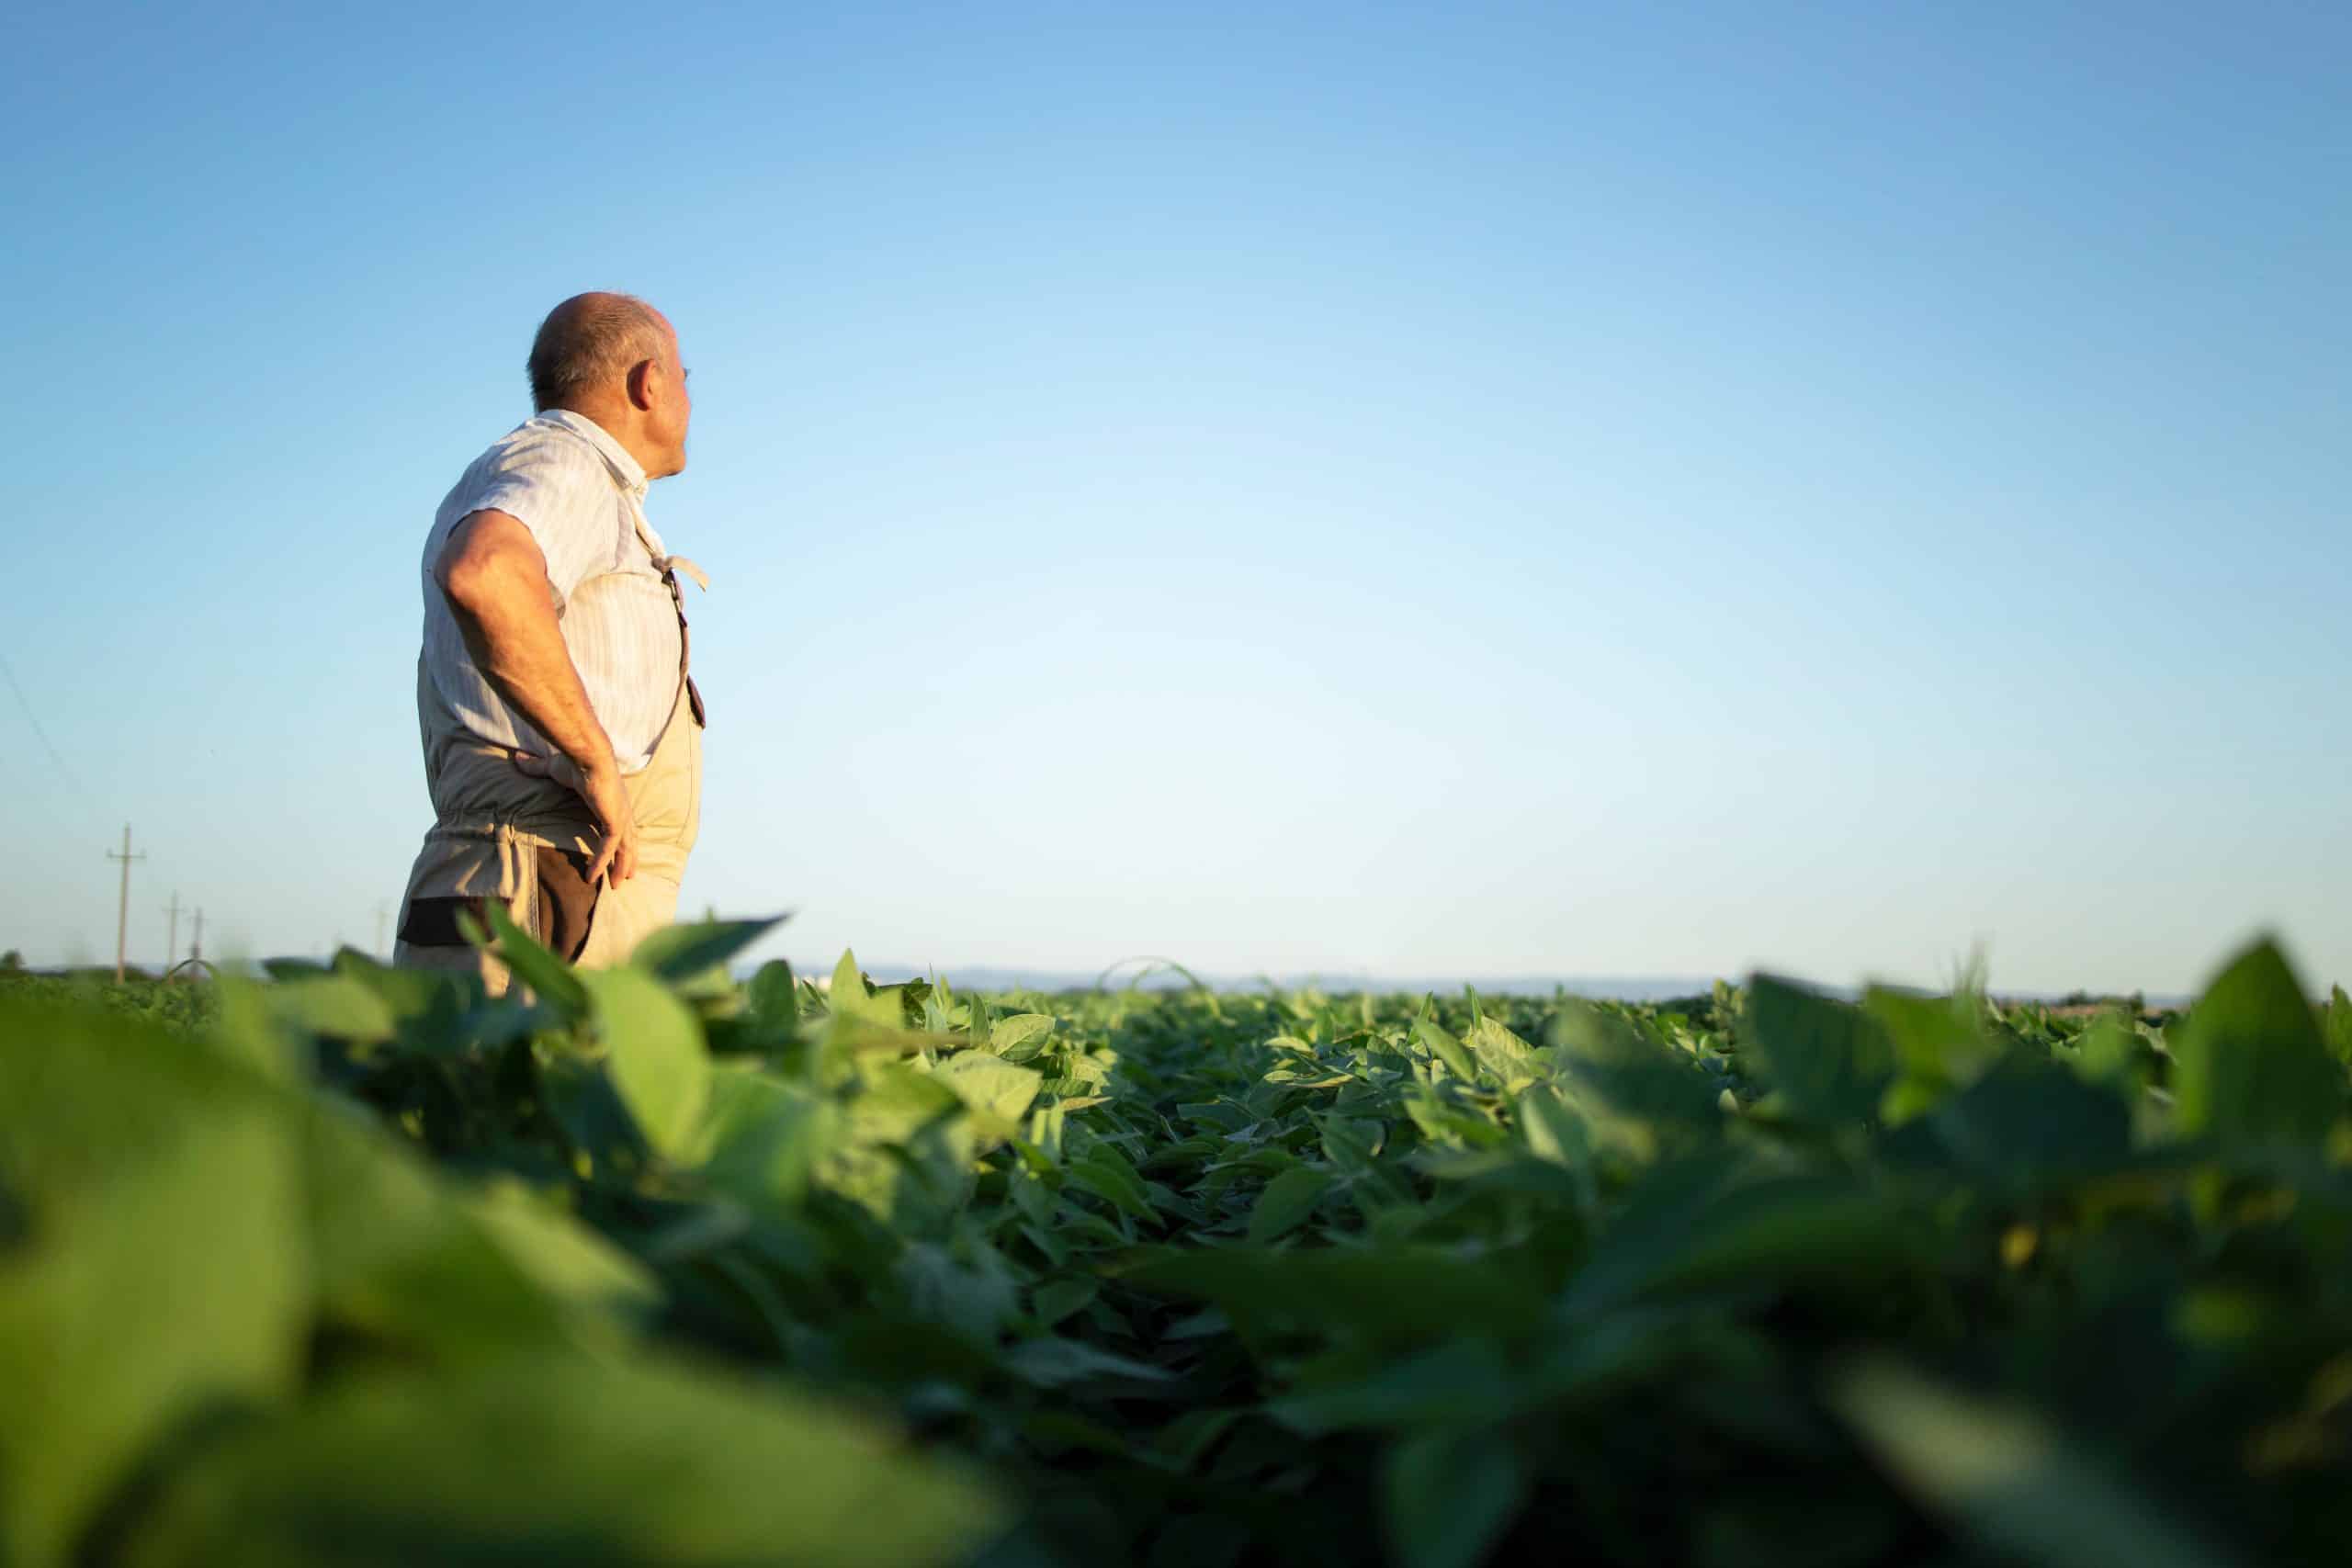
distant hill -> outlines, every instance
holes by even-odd
[[[1357,974],[1289,974],[1268,976],[1199,975],[1200,981],[1223,993],[1263,990],[1269,983],[1286,991],[1312,987],[1331,993],[1358,991],[1459,994],[1465,985],[1489,995],[1550,996],[1559,989],[1597,999],[1648,1001],[1707,993],[1715,982],[1712,977],[1622,976],[1373,976]],[[1034,990],[1046,992],[1092,989],[1103,972],[981,965],[936,968],[956,988],[985,991]],[[1108,988],[1181,989],[1192,984],[1181,974],[1161,968],[1132,979],[1132,969],[1114,973],[1105,983]],[[867,976],[880,984],[929,976],[932,967],[885,963],[864,964]],[[831,964],[792,963],[795,975],[820,980],[830,975]]]

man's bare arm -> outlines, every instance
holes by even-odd
[[[562,640],[542,553],[526,526],[508,513],[492,509],[474,512],[457,524],[435,563],[433,575],[445,594],[473,660],[495,691],[570,761],[578,773],[580,793],[605,828],[605,839],[588,874],[591,882],[609,869],[614,883],[627,879],[635,870],[634,824],[610,741],[595,715]]]

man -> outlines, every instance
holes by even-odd
[[[589,292],[564,301],[540,325],[527,365],[536,414],[478,457],[442,502],[423,552],[424,631],[416,691],[428,788],[435,814],[402,897],[396,963],[479,972],[494,993],[505,988],[504,967],[467,945],[458,919],[494,900],[561,955],[586,965],[621,961],[646,932],[671,922],[698,825],[703,707],[687,671],[687,632],[674,565],[702,581],[693,564],[668,556],[642,511],[648,482],[683,471],[690,402],[673,328],[661,313],[631,296]]]

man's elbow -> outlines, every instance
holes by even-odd
[[[452,608],[471,617],[491,593],[492,563],[476,553],[446,548],[435,562],[432,576]]]

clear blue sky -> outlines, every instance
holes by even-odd
[[[539,315],[583,288],[641,292],[677,321],[697,395],[690,470],[653,492],[655,524],[716,580],[694,607],[696,662],[713,705],[706,818],[686,906],[799,912],[774,950],[806,958],[1088,967],[1147,951],[1220,972],[1798,974],[1934,981],[1981,943],[1996,986],[2186,988],[2254,929],[2280,930],[2314,981],[2352,977],[2346,684],[2352,586],[2352,12],[2340,6],[1774,6],[596,7],[19,7],[0,121],[15,462],[1,650],[66,770],[5,689],[0,942],[39,960],[112,955],[115,836],[138,827],[132,955],[157,954],[170,891],[209,909],[208,946],[277,953],[369,940],[427,821],[412,702],[422,534],[464,463],[528,412],[521,364]]]

